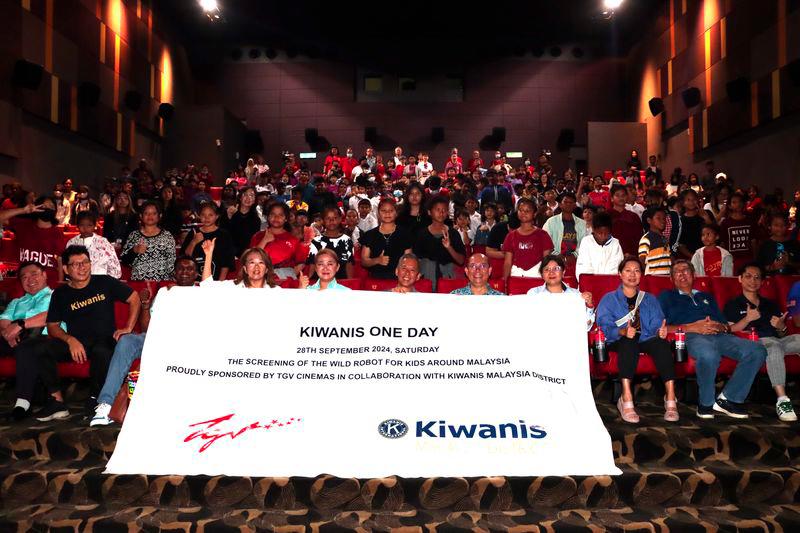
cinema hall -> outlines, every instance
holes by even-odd
[[[243,0],[0,0],[0,420],[0,533],[246,533],[602,533],[800,533],[800,0],[501,0],[485,5],[446,1],[342,2]]]

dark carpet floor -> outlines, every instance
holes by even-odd
[[[662,421],[663,408],[654,401],[657,393],[644,384],[637,394],[642,421],[637,427],[622,423],[603,386],[596,389],[600,413],[612,437],[615,460],[624,473],[618,477],[418,478],[345,479],[322,475],[315,478],[258,478],[191,476],[103,476],[102,470],[115,445],[118,427],[89,428],[80,414],[56,423],[0,423],[0,532],[67,531],[169,531],[200,532],[267,531],[299,532],[368,531],[438,532],[462,530],[575,532],[620,531],[731,531],[800,532],[800,425],[780,423],[770,403],[750,404],[752,418],[741,423],[719,417],[712,421],[698,421],[691,406],[681,405],[678,425]],[[0,384],[1,410],[8,410],[8,385]]]

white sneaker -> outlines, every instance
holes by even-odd
[[[89,424],[91,426],[106,426],[114,422],[108,417],[112,405],[105,403],[99,403],[95,409],[95,413]]]
[[[780,420],[786,422],[790,422],[797,421],[797,416],[793,408],[792,402],[789,400],[785,400],[776,404],[776,409],[778,416]]]

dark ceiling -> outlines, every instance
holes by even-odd
[[[640,38],[650,19],[657,15],[661,0],[626,0],[611,20],[602,15],[602,0],[531,0],[523,1],[491,0],[485,5],[428,0],[410,0],[394,3],[377,1],[331,2],[322,3],[305,0],[218,0],[222,19],[211,21],[202,13],[197,0],[174,0],[156,3],[157,8],[179,32],[194,68],[216,64],[227,57],[235,47],[264,46],[314,57],[323,57],[383,70],[432,70],[444,66],[461,66],[507,56],[535,56],[556,46],[562,46],[566,55],[578,43],[589,57],[603,55],[624,55]]]

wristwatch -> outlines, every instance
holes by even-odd
[[[26,329],[25,323],[25,319],[18,319],[13,322],[16,324],[22,329]]]

